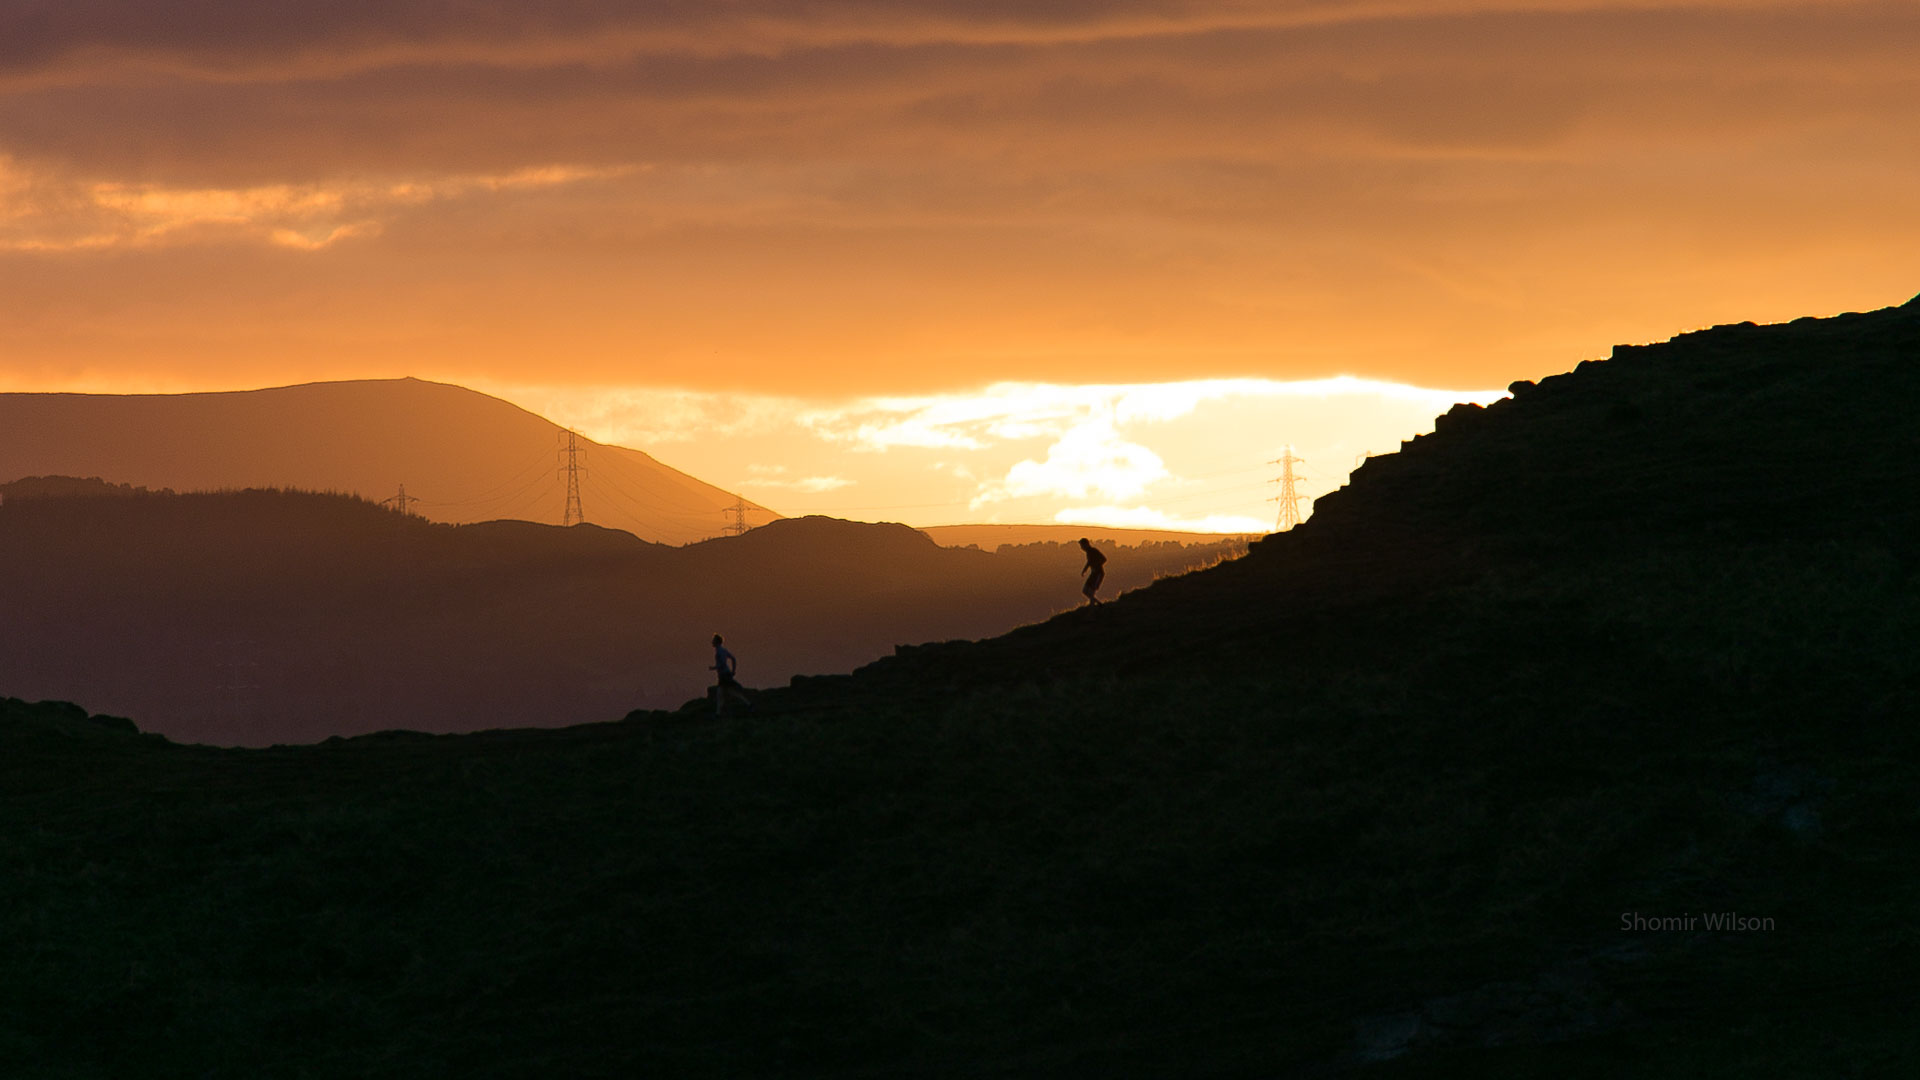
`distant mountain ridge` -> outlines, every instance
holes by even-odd
[[[176,739],[245,744],[310,741],[386,728],[456,731],[511,725],[553,726],[619,717],[635,707],[673,707],[704,690],[708,635],[723,631],[734,644],[748,686],[786,683],[792,676],[843,673],[902,644],[995,634],[1079,603],[1078,549],[1041,543],[997,554],[942,547],[915,529],[814,517],[779,520],[744,533],[682,546],[656,544],[617,529],[502,520],[456,525],[433,523],[345,495],[257,489],[219,493],[131,493],[107,484],[42,479],[42,496],[8,497],[0,510],[0,688],[25,697],[88,700]],[[1107,595],[1237,554],[1244,546],[1223,544],[1114,550]]]
[[[508,402],[458,386],[408,378],[313,383],[248,391],[153,395],[0,393],[0,481],[43,475],[102,478],[113,483],[181,490],[276,488],[353,492],[374,500],[388,499],[404,484],[419,513],[433,520],[458,523],[504,518],[561,521],[566,491],[558,472],[560,426]],[[661,464],[644,452],[582,440],[587,471],[582,482],[587,518],[660,543],[685,543],[721,534],[737,495]],[[747,501],[753,525],[778,515]]]

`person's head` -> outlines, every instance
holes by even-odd
[[[1089,540],[1083,537],[1078,540],[1078,544],[1084,549],[1091,547]]]
[[[721,645],[723,640],[721,634],[715,633],[712,638],[712,645],[717,647]]]

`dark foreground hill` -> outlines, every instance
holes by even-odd
[[[845,672],[903,643],[985,636],[1079,604],[1078,548],[1047,543],[986,552],[942,548],[911,528],[814,518],[781,520],[739,536],[672,548],[586,524],[567,529],[512,520],[456,526],[405,516],[347,496],[261,491],[175,495],[43,481],[13,490],[0,511],[0,686],[22,696],[84,700],[179,740],[245,745],[311,741],[400,727],[439,733],[511,726],[556,726],[616,718],[635,708],[677,706],[710,683],[711,633],[727,634],[748,686],[785,684],[793,675]],[[1115,551],[1109,594],[1239,553],[1238,544],[1158,545]],[[83,497],[88,490],[120,492],[121,497]]]
[[[688,711],[581,728],[437,738],[389,736],[245,753],[169,746],[77,709],[9,704],[0,723],[6,901],[0,908],[0,1051],[29,1074],[75,1076],[1113,1075],[1703,1077],[1914,1076],[1920,789],[1920,570],[1913,524],[1920,460],[1904,451],[1920,395],[1920,304],[1784,328],[1721,328],[1551,379],[1480,415],[1464,410],[1321,505],[1312,522],[1239,560],[987,642],[904,651],[847,678],[808,681],[762,700],[766,715],[714,724]]]
[[[43,475],[98,476],[145,487],[202,490],[280,487],[360,493],[374,500],[389,498],[404,484],[420,512],[436,521],[471,522],[510,517],[562,521],[566,490],[556,470],[559,426],[516,405],[463,387],[408,378],[314,383],[249,391],[138,395],[0,392],[0,481]],[[679,544],[720,535],[736,496],[628,448],[581,441],[587,466],[582,495],[591,519],[653,541]],[[748,502],[756,525],[773,515]]]

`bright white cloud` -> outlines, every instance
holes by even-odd
[[[1313,499],[1339,486],[1364,453],[1390,452],[1458,401],[1487,404],[1505,395],[1497,390],[1449,391],[1346,377],[1296,382],[1254,379],[1216,379],[1157,384],[1073,385],[1002,383],[969,393],[820,401],[785,397],[626,387],[485,387],[600,441],[635,446],[692,475],[727,488],[749,488],[782,513],[821,513],[922,524],[1047,522],[1232,533],[1265,532],[1274,524],[1275,459],[1288,444],[1307,462],[1296,469],[1303,511],[1310,513]]]
[[[1265,534],[1272,526],[1267,520],[1240,515],[1216,514],[1183,517],[1144,507],[1103,506],[1065,508],[1053,515],[1057,523],[1121,528],[1155,529],[1172,531],[1212,533]]]
[[[1026,458],[1012,465],[999,485],[985,485],[969,505],[976,507],[1014,497],[1055,496],[1082,500],[1094,496],[1109,499],[1135,498],[1151,485],[1170,476],[1161,458],[1147,447],[1123,439],[1106,419],[1096,418],[1070,426],[1048,449],[1044,462]]]
[[[982,448],[995,442],[1056,438],[1098,416],[1113,426],[1173,421],[1190,415],[1203,404],[1228,399],[1286,399],[1303,400],[1363,397],[1416,404],[1439,412],[1462,400],[1485,404],[1505,395],[1499,390],[1459,392],[1343,376],[1316,380],[1214,379],[1145,384],[1099,384],[1079,385],[999,383],[974,393],[863,399],[833,407],[808,409],[801,423],[824,437],[859,449],[883,451],[893,446]]]

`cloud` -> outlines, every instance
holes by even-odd
[[[765,396],[601,388],[589,393],[530,391],[516,399],[542,402],[540,410],[599,439],[656,449],[648,434],[664,434],[701,455],[683,466],[698,476],[745,475],[744,485],[823,496],[861,482],[860,504],[820,502],[802,509],[867,513],[948,506],[966,513],[1039,521],[1092,502],[1117,526],[1116,507],[1152,528],[1238,518],[1234,532],[1254,516],[1224,508],[1259,504],[1270,492],[1267,459],[1281,452],[1280,431],[1299,441],[1317,463],[1301,474],[1305,496],[1329,489],[1363,453],[1388,449],[1458,401],[1492,402],[1505,394],[1499,390],[1448,391],[1343,377],[1308,381],[1218,379],[1149,384],[996,384],[971,393],[823,401]],[[722,455],[723,446],[760,457],[756,460]],[[950,493],[945,504],[927,501],[935,491]],[[770,449],[789,463],[766,464]]]
[[[821,436],[859,451],[884,451],[893,447],[980,449],[997,442],[1033,440],[1057,435],[1084,413],[1106,400],[1103,387],[1071,387],[1025,384],[997,384],[977,393],[863,399],[837,408],[807,410],[800,422]]]
[[[1183,517],[1144,507],[1102,506],[1064,508],[1053,516],[1058,523],[1121,528],[1154,529],[1174,531],[1229,534],[1264,534],[1272,530],[1272,522],[1243,515],[1217,514]]]
[[[1306,501],[1337,486],[1363,453],[1389,451],[1459,401],[1489,403],[1504,395],[1498,390],[1450,391],[1344,377],[1309,381],[1218,379],[1089,385],[1005,383],[950,394],[833,400],[618,386],[488,388],[601,442],[633,446],[699,478],[788,496],[763,499],[783,513],[820,513],[931,524],[971,520],[1087,522],[1111,526],[1241,532],[1271,524],[1274,466],[1268,463],[1290,442],[1308,464],[1295,470]]]
[[[1063,462],[1131,454],[1115,434],[1117,426],[1168,422],[1190,415],[1204,403],[1232,399],[1322,399],[1360,396],[1442,410],[1461,400],[1487,404],[1506,393],[1493,390],[1461,391],[1428,388],[1350,376],[1308,380],[1204,379],[1135,384],[1093,384],[997,383],[971,393],[859,399],[830,408],[795,406],[801,424],[823,438],[861,451],[884,451],[892,447],[981,449],[995,444],[1075,437],[1070,448],[1055,444]],[[1036,462],[1026,474],[1039,475],[1043,466]]]
[[[694,443],[713,444],[791,432],[810,403],[798,398],[761,394],[707,391],[650,386],[591,385],[583,386],[485,381],[466,382],[471,387],[512,401],[562,425],[580,430],[599,442],[641,447]]]
[[[427,181],[279,184],[240,188],[185,188],[149,183],[99,182],[82,184],[54,175],[36,174],[0,157],[0,199],[31,191],[37,204],[26,211],[0,215],[0,249],[54,251],[153,246],[176,242],[253,242],[315,252],[346,238],[379,235],[383,218],[434,201],[461,198],[475,192],[494,193],[550,187],[622,174],[631,170],[549,166],[520,169],[503,175],[454,176]]]
[[[59,4],[13,4],[0,11],[0,71],[29,72],[111,62],[124,68],[130,61],[231,80],[254,78],[305,79],[375,66],[463,63],[581,64],[643,50],[771,54],[830,45],[1020,44],[1049,45],[1188,36],[1276,28],[1305,28],[1508,13],[1641,12],[1667,10],[1761,11],[1813,7],[1805,0],[1032,0],[980,3],[951,0],[841,0],[833,4],[756,0],[722,3],[669,2],[638,6],[613,0],[552,0],[536,5],[394,0],[375,5],[304,0],[269,8],[242,0],[217,0],[160,9],[139,0],[67,0]]]
[[[757,464],[748,465],[749,478],[740,482],[745,486],[785,489],[805,493],[819,493],[832,491],[851,486],[856,482],[841,476],[790,476],[789,471],[785,466]]]
[[[0,146],[106,180],[141,170],[251,185],[263,172],[293,182],[364,169],[443,174],[502,171],[543,160],[600,164],[837,163],[887,174],[916,163],[997,163],[996,188],[1016,187],[1072,163],[1296,162],[1301,154],[1349,156],[1570,151],[1569,140],[1600,126],[1642,139],[1732,138],[1803,115],[1841,115],[1903,85],[1920,13],[1877,4],[1447,2],[992,5],[901,4],[613,5],[324,5],[297,19],[274,7],[229,2],[196,5],[189,16],[143,4],[74,2],[0,24],[16,71],[43,72],[10,88],[1,78]],[[937,188],[938,168],[924,168],[918,183]]]
[[[986,485],[970,504],[974,508],[1011,498],[1045,496],[1084,499],[1096,496],[1115,500],[1136,497],[1151,485],[1170,476],[1161,458],[1147,447],[1122,439],[1109,422],[1099,419],[1072,425],[1049,447],[1044,462],[1025,458],[1012,466],[998,485]]]
[[[0,6],[0,272],[11,377],[223,385],[422,372],[493,384],[681,388],[794,398],[929,394],[992,383],[1151,384],[1211,377],[1296,380],[1349,372],[1416,385],[1499,385],[1702,323],[1842,310],[1910,296],[1920,238],[1910,179],[1920,167],[1920,84],[1911,77],[1920,6],[1807,0],[1128,0],[618,4],[603,0],[524,4],[77,0]],[[969,450],[1021,440],[1036,464],[1063,428],[1057,415],[967,416],[885,409],[819,421],[848,446]],[[1181,400],[1118,402],[1115,423],[1184,413]]]

